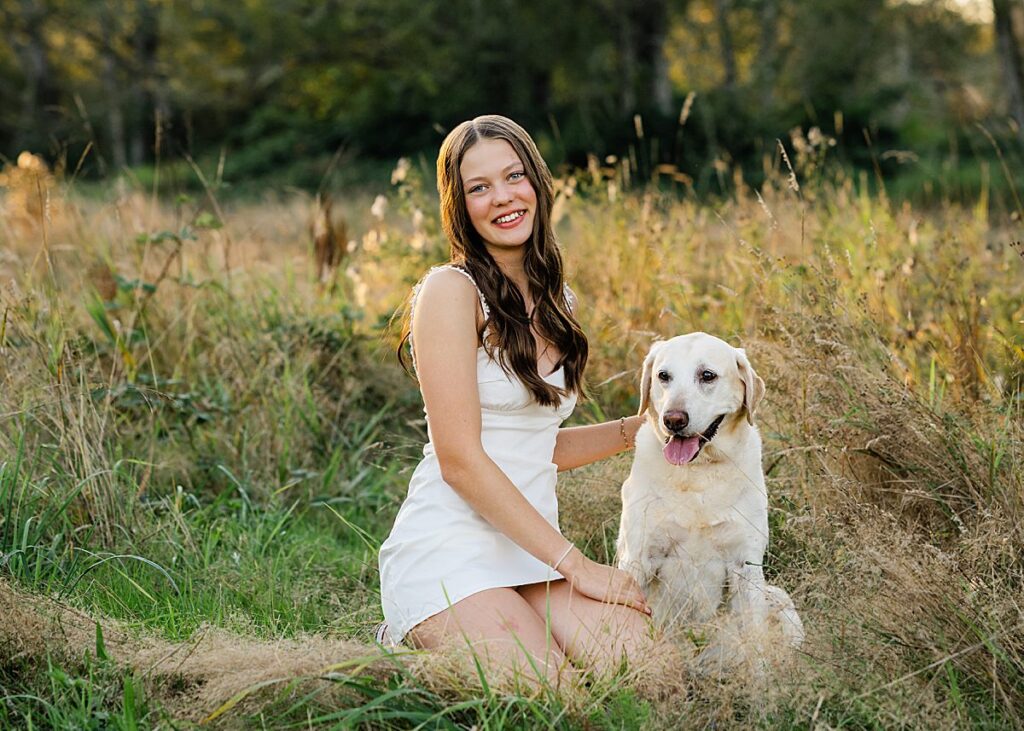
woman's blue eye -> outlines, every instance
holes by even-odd
[[[510,174],[509,178],[518,180],[525,177],[525,173],[523,172],[514,172]]]
[[[473,187],[469,189],[468,193],[472,194],[473,193],[477,192],[483,189],[485,187],[481,184],[479,185],[473,186]]]

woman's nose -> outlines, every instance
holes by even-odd
[[[510,187],[503,185],[499,185],[495,187],[494,192],[493,201],[495,205],[500,206],[506,204],[512,200],[512,193]]]

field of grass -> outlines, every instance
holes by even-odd
[[[804,648],[762,688],[694,676],[683,668],[649,669],[564,692],[512,693],[417,653],[387,658],[371,642],[380,616],[375,552],[391,525],[425,434],[418,391],[396,365],[388,320],[420,274],[447,254],[423,173],[414,165],[398,178],[385,207],[358,196],[343,200],[354,249],[328,286],[314,282],[307,196],[294,192],[233,204],[209,195],[158,201],[129,186],[86,197],[45,177],[9,194],[0,234],[0,728],[186,728],[203,721],[228,728],[1024,728],[1024,272],[1019,219],[979,204],[917,211],[838,173],[811,177],[800,159],[757,192],[738,182],[730,199],[700,203],[682,191],[629,192],[622,168],[593,168],[559,180],[557,225],[591,345],[592,400],[577,407],[574,424],[635,411],[637,368],[652,339],[703,329],[744,347],[769,388],[760,415],[773,533],[765,571],[795,598],[809,636]],[[592,557],[611,561],[626,456],[562,475],[559,486],[563,530]]]

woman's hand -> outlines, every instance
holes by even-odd
[[[575,547],[559,564],[558,570],[567,580],[575,591],[602,602],[628,606],[649,615],[651,611],[646,601],[646,597],[633,577],[623,570],[592,561]]]

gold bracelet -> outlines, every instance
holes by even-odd
[[[625,417],[620,417],[620,433],[624,443],[626,449],[633,448],[629,441],[626,435],[625,428]]]

